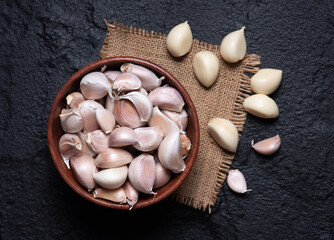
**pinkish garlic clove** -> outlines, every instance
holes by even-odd
[[[281,140],[278,134],[276,136],[263,140],[254,144],[254,142],[252,139],[252,146],[254,149],[256,151],[261,154],[266,155],[271,155],[275,153],[279,148],[281,144]]]

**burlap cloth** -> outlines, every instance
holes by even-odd
[[[166,35],[126,26],[115,22],[112,26],[106,22],[108,28],[104,44],[100,54],[101,58],[105,58],[115,56],[131,56],[146,59],[163,67],[178,79],[187,91],[192,99],[196,108],[199,120],[200,128],[200,145],[197,158],[189,175],[179,188],[171,197],[179,202],[204,211],[207,209],[211,212],[211,207],[215,204],[217,196],[225,179],[235,154],[229,153],[218,146],[208,133],[207,126],[209,120],[215,117],[221,117],[231,120],[236,126],[240,135],[246,119],[246,114],[242,106],[243,101],[250,93],[250,79],[245,73],[254,73],[258,71],[257,67],[260,63],[260,57],[254,54],[248,55],[239,63],[235,64],[227,64],[220,57],[218,45],[211,45],[194,39],[191,51],[186,56],[179,58],[173,58],[168,52],[166,46]],[[192,66],[192,60],[195,54],[203,50],[208,50],[217,55],[220,60],[220,71],[219,76],[214,85],[209,88],[203,87],[196,78]]]

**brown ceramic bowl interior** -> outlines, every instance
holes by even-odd
[[[185,110],[187,111],[189,120],[188,126],[186,132],[192,144],[191,150],[185,160],[186,166],[185,171],[179,174],[174,174],[168,184],[156,190],[157,194],[154,200],[152,195],[140,194],[139,200],[134,207],[134,209],[148,206],[156,203],[167,197],[178,188],[188,175],[196,158],[199,145],[199,125],[196,111],[193,103],[188,94],[176,78],[167,71],[155,64],[145,60],[131,57],[113,57],[111,58],[99,60],[84,67],[77,72],[66,82],[57,95],[54,101],[49,115],[47,132],[49,149],[54,163],[57,169],[67,184],[75,191],[83,197],[90,201],[103,206],[115,209],[129,209],[128,204],[123,204],[123,205],[100,199],[94,199],[92,194],[87,192],[87,190],[80,185],[72,173],[72,171],[67,168],[63,161],[59,151],[58,145],[60,137],[64,134],[60,124],[59,114],[66,104],[66,96],[72,92],[79,90],[80,81],[85,74],[94,71],[100,71],[103,66],[107,64],[107,70],[119,70],[122,64],[129,62],[147,67],[157,74],[157,76],[165,76],[163,83],[175,87],[182,95],[185,101]]]

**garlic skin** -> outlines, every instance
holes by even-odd
[[[108,148],[108,136],[105,134],[104,134],[102,130],[94,130],[96,131],[86,133],[85,135],[86,141],[91,148],[97,153],[101,153],[104,150]]]
[[[111,87],[111,84],[107,77],[102,73],[100,72],[93,72],[86,74],[82,79],[80,83],[80,89],[82,93],[85,97],[87,99],[92,99],[92,100],[96,99],[100,99],[104,97],[108,92],[108,91]]]
[[[237,193],[238,193],[242,194],[246,192],[251,191],[251,189],[247,189],[247,186],[245,178],[243,174],[237,169],[233,170],[229,170],[229,172],[227,178],[227,183],[230,189]]]
[[[97,102],[92,100],[86,100],[79,104],[79,108],[78,108],[83,119],[83,130],[86,132],[90,132],[99,129],[99,123],[97,122],[95,110],[98,109],[103,109],[103,106]]]
[[[112,89],[118,91],[118,92],[125,91],[130,91],[139,89],[141,86],[141,82],[139,78],[135,75],[131,73],[120,73],[122,74],[118,75],[113,83]]]
[[[257,72],[251,79],[251,85],[250,83],[251,90],[255,93],[268,95],[274,92],[279,86],[281,82],[282,78],[282,70],[274,69],[266,68],[268,69],[262,69]]]
[[[116,120],[120,125],[125,127],[134,128],[140,127],[145,125],[145,122],[142,122],[138,113],[134,105],[128,100],[122,99],[124,100],[119,99],[115,99],[114,104],[114,109],[113,113]]]
[[[113,112],[114,108],[114,99],[116,98],[111,97],[108,93],[105,104],[105,109],[109,110],[109,111]]]
[[[159,87],[155,89],[149,93],[148,97],[154,106],[158,106],[160,109],[178,112],[181,112],[185,104],[182,96],[179,92],[179,91],[172,87],[166,86],[162,87]]]
[[[267,119],[276,118],[279,116],[279,110],[277,105],[275,101],[271,98],[266,95],[262,94],[255,94],[248,97],[244,100],[243,106],[245,110],[246,111],[251,114],[258,117]]]
[[[119,71],[111,70],[107,70],[109,71],[105,71],[104,74],[108,78],[110,82],[114,82],[117,76],[121,74],[121,72]]]
[[[192,145],[191,146],[191,142],[190,140],[187,136],[182,134],[183,135],[180,135],[181,142],[182,152],[183,157],[186,157],[188,154],[190,150]]]
[[[167,48],[170,54],[175,57],[179,57],[183,56],[189,52],[192,46],[193,40],[192,32],[190,27],[187,21],[185,22],[177,25],[168,33],[166,41],[167,45]]]
[[[160,111],[158,107],[154,107],[153,110],[152,115],[148,122],[149,126],[152,127],[159,127],[165,136],[175,132],[180,132],[180,131],[177,125],[170,119]]]
[[[70,94],[66,97],[66,99],[67,105],[72,109],[76,109],[80,106],[78,105],[85,100],[84,96],[79,92],[74,92]]]
[[[59,115],[62,128],[65,132],[70,133],[75,133],[80,132],[83,128],[83,119],[80,113],[77,109],[64,109],[60,112],[62,113]]]
[[[108,142],[110,147],[122,147],[135,144],[138,143],[139,139],[135,131],[130,128],[126,127],[121,127],[114,129],[109,136]]]
[[[195,74],[197,78],[201,84],[208,88],[215,82],[218,77],[220,65],[218,57],[216,55],[209,51],[201,51],[196,54],[193,59],[193,67]]]
[[[172,172],[168,169],[162,166],[160,162],[157,154],[154,155],[155,165],[155,177],[154,188],[159,188],[167,184],[169,181],[172,175]]]
[[[95,158],[95,165],[99,168],[114,168],[123,166],[130,163],[133,159],[132,155],[128,152],[125,150],[117,148],[109,148],[107,149],[106,149]]]
[[[114,202],[122,204],[126,203],[126,194],[125,190],[121,187],[120,188],[114,189],[96,188],[93,192],[93,196],[94,198],[98,198]]]
[[[161,112],[174,122],[178,127],[180,130],[181,131],[185,131],[187,127],[188,123],[188,115],[186,110],[182,109],[183,110],[179,113],[171,111],[165,110],[161,110]]]
[[[139,193],[131,184],[128,180],[127,180],[122,187],[125,191],[126,195],[126,202],[130,205],[130,209],[129,209],[130,211],[137,202],[139,197]]]
[[[163,134],[159,127],[141,127],[143,128],[138,128],[134,129],[139,141],[136,144],[132,145],[138,150],[144,152],[148,152],[157,149],[162,140],[163,136]]]
[[[107,134],[111,133],[114,128],[116,123],[115,120],[114,116],[112,112],[106,109],[97,109],[95,112],[97,121],[102,130]]]
[[[275,153],[279,148],[281,144],[281,140],[278,134],[276,136],[263,140],[254,144],[254,142],[252,139],[252,146],[256,152],[257,152],[263,155],[271,155]]]
[[[86,138],[84,133],[82,132],[78,132],[77,135],[78,135],[81,142],[81,148],[78,155],[86,155],[94,158],[97,154],[88,144],[86,141]]]
[[[96,186],[93,176],[94,173],[97,173],[97,169],[95,165],[94,164],[94,159],[89,156],[81,155],[73,158],[72,158],[70,162],[71,168],[75,177],[81,185],[85,187],[89,192]]]
[[[237,149],[239,140],[238,132],[236,126],[230,121],[226,119],[220,118],[214,118],[209,121],[208,125],[208,129],[210,134],[219,145],[223,148],[233,153],[235,153]]]
[[[97,184],[107,189],[114,189],[118,188],[122,186],[126,180],[128,172],[128,167],[126,166],[121,166],[123,167],[105,169],[98,172],[99,173],[94,174],[94,179]]]
[[[71,158],[77,155],[82,148],[82,144],[78,135],[74,134],[70,134],[66,133],[60,138],[59,143],[59,150],[62,157],[68,169],[70,169],[70,167],[69,162]]]
[[[222,41],[220,48],[220,53],[221,55],[224,60],[231,63],[235,63],[241,60],[245,57],[247,48],[246,41],[244,33],[245,26],[239,30],[232,32],[225,36],[223,40]]]

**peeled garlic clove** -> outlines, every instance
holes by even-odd
[[[109,148],[107,149],[106,149],[96,157],[95,161],[95,165],[99,168],[111,168],[120,167],[124,165],[129,164],[133,159],[132,155],[128,152],[122,149],[116,148]]]
[[[183,157],[187,156],[191,148],[191,143],[190,139],[186,136],[182,134],[183,135],[180,135],[181,142],[182,152]]]
[[[175,132],[180,132],[180,131],[177,125],[170,119],[160,111],[158,107],[154,107],[153,110],[152,115],[148,122],[149,126],[151,127],[155,126],[160,128],[164,135],[165,136]]]
[[[183,172],[186,167],[186,166],[183,160],[181,141],[180,137],[179,132],[173,132],[165,137],[160,144],[159,148],[158,149],[158,156],[161,164],[166,168],[176,173]]]
[[[204,85],[205,87],[209,87],[214,83],[218,76],[220,67],[219,64],[219,60],[216,55],[209,51],[202,51],[197,53],[193,59],[193,68],[196,76],[200,83]]]
[[[159,127],[141,127],[143,128],[138,128],[134,129],[139,141],[135,144],[133,145],[136,149],[141,151],[144,152],[152,151],[158,148],[159,145],[162,140],[163,136],[163,134]]]
[[[115,129],[114,129],[109,136],[109,146],[112,147],[121,147],[131,145],[138,143],[139,140],[137,135],[134,130],[131,129],[127,127],[120,127]]]
[[[61,125],[63,130],[68,133],[75,133],[80,132],[83,128],[83,119],[80,113],[77,109],[63,109],[61,112],[60,117]]]
[[[70,94],[66,97],[66,99],[67,105],[72,109],[76,109],[80,106],[78,105],[85,100],[84,96],[82,94],[78,92],[74,92]]]
[[[165,77],[158,78],[155,73],[154,73],[150,70],[142,66],[130,63],[126,63],[121,66],[121,71],[123,72],[136,74],[135,75],[140,79],[142,87],[147,90],[152,90],[160,86],[162,81],[164,78]]]
[[[214,139],[220,146],[229,151],[233,153],[235,153],[237,149],[238,145],[239,138],[237,129],[235,125],[230,121],[222,118],[214,118],[210,120],[208,124],[208,128],[209,132]]]
[[[188,115],[186,110],[182,109],[182,111],[180,113],[166,110],[162,110],[161,112],[174,122],[179,128],[181,131],[185,131],[187,127],[188,123]]]
[[[274,92],[279,86],[281,82],[282,78],[282,70],[275,69],[271,69],[267,68],[269,69],[262,69],[257,72],[251,79],[251,90],[255,93],[268,95]]]
[[[134,105],[128,100],[115,99],[114,105],[114,109],[113,113],[116,120],[121,126],[123,126],[131,128],[136,128],[145,125],[145,122],[142,122],[138,113]]]
[[[91,148],[97,153],[101,153],[104,150],[108,148],[108,136],[105,134],[100,130],[94,130],[96,131],[86,133],[85,135],[86,141]]]
[[[98,198],[114,202],[119,203],[121,204],[126,203],[126,194],[125,190],[121,187],[122,188],[113,189],[95,188],[93,192],[93,196],[94,198]]]
[[[130,91],[139,89],[141,86],[141,82],[139,78],[135,75],[131,73],[120,73],[122,74],[118,75],[113,83],[112,89],[120,92],[121,91]]]
[[[86,140],[85,135],[83,132],[78,132],[77,135],[78,135],[82,145],[80,152],[79,150],[79,155],[86,155],[92,157],[94,157],[98,154],[87,144]]]
[[[116,99],[112,97],[108,94],[106,99],[105,108],[110,111],[113,112],[114,108],[114,99]]]
[[[180,24],[176,26],[168,33],[166,41],[167,41],[167,48],[171,55],[175,57],[179,57],[183,56],[189,52],[192,46],[193,40],[192,32],[190,26],[189,26],[187,21],[185,22]]]
[[[275,153],[279,148],[281,144],[281,140],[278,134],[276,136],[263,140],[254,144],[254,142],[252,139],[252,147],[259,153],[265,155],[271,155]]]
[[[246,42],[244,31],[245,27],[242,27],[241,29],[230,33],[223,38],[220,48],[220,53],[223,59],[228,62],[233,63],[235,63],[241,60],[245,57],[246,53],[246,47],[247,49]]]
[[[123,186],[122,186],[126,193],[126,202],[130,205],[130,209],[128,210],[131,210],[136,203],[137,203],[139,195],[139,192],[133,187],[129,181],[126,181]]]
[[[140,119],[142,122],[146,122],[151,117],[152,111],[152,107],[153,109],[152,103],[149,98],[149,97],[137,91],[133,91],[125,95],[119,96],[118,99],[125,99],[131,101],[136,109],[140,117]]]
[[[131,184],[134,188],[140,192],[142,192],[148,194],[157,194],[152,191],[155,180],[155,164],[154,159],[152,155],[146,154],[144,153],[135,158],[130,164],[129,167],[128,177]]]
[[[230,189],[234,191],[235,192],[243,194],[244,193],[248,191],[252,191],[249,189],[247,189],[247,186],[246,181],[243,174],[237,169],[233,170],[229,170],[229,172],[227,178],[227,183]]]
[[[108,92],[108,91],[111,87],[111,84],[108,79],[103,73],[99,72],[92,72],[87,74],[82,78],[82,79],[80,83],[80,89],[82,93],[85,97],[87,99],[100,99],[104,97]]]
[[[97,184],[105,188],[110,189],[114,189],[118,188],[122,186],[126,180],[128,172],[128,167],[126,166],[121,166],[123,167],[105,169],[98,172],[99,173],[94,174],[94,179]]]
[[[104,73],[109,80],[110,82],[114,82],[117,76],[121,74],[121,73],[120,71],[110,70],[109,71],[105,71]]]
[[[262,118],[268,119],[275,118],[279,116],[279,110],[277,105],[274,100],[266,95],[262,94],[255,94],[248,97],[244,100],[243,106],[245,110],[255,116]]]
[[[83,119],[83,130],[87,132],[90,132],[99,129],[99,123],[97,122],[95,110],[98,109],[103,109],[103,106],[97,102],[95,101],[90,100],[86,100],[79,104],[79,110],[81,115]]]
[[[93,176],[94,173],[97,173],[97,169],[94,163],[94,159],[89,156],[81,155],[75,157],[71,159],[70,164],[75,177],[81,185],[85,187],[89,192],[96,186]]]
[[[154,188],[159,188],[167,184],[169,181],[171,177],[172,173],[170,170],[162,166],[158,158],[157,154],[155,154],[154,156],[155,164],[156,162],[155,169],[155,177]]]
[[[80,140],[78,135],[74,134],[70,134],[66,133],[60,138],[59,143],[59,150],[64,162],[68,168],[69,170],[70,168],[69,161],[70,159],[78,154],[82,147],[82,144]]]
[[[182,96],[179,92],[179,91],[172,87],[164,86],[166,87],[159,87],[155,89],[149,93],[148,97],[151,101],[153,105],[153,106],[157,106],[161,109],[166,110],[178,112],[181,112],[184,105],[185,104]]]
[[[113,114],[111,111],[104,109],[98,109],[94,112],[96,112],[96,118],[99,125],[103,131],[107,134],[111,133],[115,126],[115,119]]]

